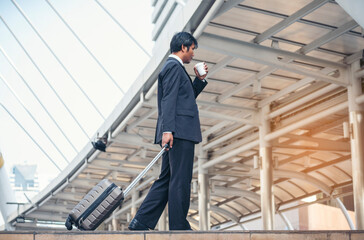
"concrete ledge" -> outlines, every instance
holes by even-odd
[[[220,231],[167,231],[163,232],[153,231],[146,232],[142,231],[138,232],[113,232],[101,231],[87,232],[75,231],[69,232],[65,231],[49,232],[21,232],[17,231],[11,232],[0,232],[0,240],[106,240],[172,240],[255,240],[360,240],[364,239],[364,230],[358,231]]]

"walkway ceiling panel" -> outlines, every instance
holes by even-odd
[[[310,52],[306,54],[306,55],[319,58],[322,59],[330,61],[341,62],[344,60],[345,55],[343,54],[338,54],[326,52],[314,50]]]
[[[335,164],[335,166],[339,167],[341,170],[350,175],[352,175],[352,171],[351,162],[350,160],[345,161]]]
[[[272,131],[290,130],[272,140],[274,171],[282,173],[275,176],[274,190],[276,202],[283,206],[309,195],[315,195],[323,191],[330,192],[332,187],[343,187],[351,184],[351,165],[349,139],[343,139],[343,122],[348,121],[348,113],[346,108],[311,122],[290,128],[290,126],[347,101],[346,87],[339,87],[314,97],[311,95],[335,82],[344,85],[345,65],[341,63],[344,57],[364,49],[364,39],[357,28],[316,46],[304,56],[298,50],[333,31],[352,19],[333,1],[307,0],[247,0],[218,17],[211,20],[198,40],[200,44],[193,61],[186,68],[191,77],[196,77],[192,67],[198,62],[203,61],[208,64],[210,73],[208,77],[209,84],[197,99],[204,140],[199,146],[204,147],[208,154],[208,163],[204,165],[208,171],[211,189],[211,205],[228,211],[238,218],[260,212],[260,200],[247,198],[243,196],[224,196],[214,193],[214,186],[240,189],[260,193],[259,169],[253,169],[255,156],[259,156],[258,123],[262,116],[256,115],[258,107],[269,105],[271,112],[284,108],[285,110],[270,119]],[[87,160],[87,166],[77,177],[73,176],[68,185],[54,196],[39,210],[35,210],[31,216],[39,216],[45,219],[53,219],[54,212],[51,206],[59,204],[57,211],[63,214],[100,180],[106,177],[123,188],[129,184],[141,170],[154,156],[160,148],[153,144],[157,113],[157,89],[145,95],[149,90],[146,85],[135,93],[135,99],[141,100],[131,115],[132,108],[122,109],[122,116],[130,114],[130,118],[124,122],[122,118],[111,124],[116,127],[123,122],[119,133],[111,132],[112,137],[109,141],[106,153],[95,152],[96,158]],[[312,2],[318,4],[318,8],[308,10],[303,18],[291,22],[263,40],[260,44],[253,43],[256,37],[306,6]],[[146,193],[151,184],[158,175],[160,165],[156,165],[138,187],[139,193]],[[218,225],[232,220],[216,211],[211,211],[212,225]],[[114,216],[119,220],[124,221],[131,205],[131,197],[125,200],[121,213]],[[194,208],[188,214],[198,221],[197,194],[192,194]],[[286,107],[308,96],[309,100],[287,110]],[[325,75],[340,67],[340,79],[335,75]],[[231,134],[250,124],[254,125],[236,134]],[[193,182],[197,180],[197,160]],[[144,79],[150,82],[156,80],[156,75],[151,79]]]
[[[287,189],[292,195],[296,197],[306,195],[307,193],[304,189],[297,185],[295,183],[290,180],[288,181],[281,182],[277,184],[280,188],[285,189]]]
[[[303,19],[316,22],[319,22],[330,26],[339,27],[341,23],[343,23],[351,21],[352,19],[337,3],[331,2],[329,2],[324,5],[307,15],[303,17]]]
[[[211,22],[215,23],[225,25],[236,28],[242,28],[246,30],[258,33],[261,33],[268,29],[276,24],[281,21],[281,18],[270,16],[241,9],[235,8],[228,12],[218,17]]]
[[[311,193],[312,193],[318,190],[315,186],[309,183],[299,179],[289,179],[289,181],[290,181],[296,185],[300,187],[305,191],[310,194]],[[296,197],[298,197],[297,195]]]
[[[319,172],[323,174],[329,178],[334,181],[335,184],[338,184],[350,181],[352,177],[353,176],[349,175],[338,167],[334,166],[331,166],[320,170]]]
[[[317,27],[297,22],[289,26],[275,35],[275,37],[286,39],[292,41],[298,42],[303,44],[307,44],[321,37],[330,32],[330,30]]]
[[[322,48],[335,50],[335,51],[346,54],[350,55],[362,50],[364,47],[364,38],[360,37],[354,37],[346,35],[343,35],[328,43],[323,45]]]
[[[281,78],[277,75],[272,76],[271,74],[270,76],[264,77],[261,81],[262,87],[272,89],[272,95],[279,90],[281,90],[296,82],[295,80],[287,78]]]
[[[267,2],[268,1],[262,0],[245,0],[242,4],[252,7],[262,9],[269,9],[270,11],[278,13],[284,15],[291,15],[311,2],[313,1],[311,0],[302,0],[288,1],[288,2],[284,0],[271,0]]]
[[[275,203],[278,204],[280,202],[283,202],[288,201],[294,198],[294,196],[298,196],[290,189],[289,191],[283,188],[279,185],[274,185],[273,189],[274,195],[276,199],[280,199],[278,200],[280,201]]]
[[[234,39],[241,41],[252,42],[255,37],[258,34],[254,32],[245,31],[244,29],[237,27],[239,28],[234,28],[227,25],[226,25],[210,22],[208,26],[206,28],[205,33],[214,34],[216,34],[222,36],[226,36],[227,38]]]

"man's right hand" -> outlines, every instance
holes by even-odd
[[[162,147],[166,146],[164,145],[168,143],[169,144],[169,148],[165,149],[168,151],[170,147],[171,148],[172,148],[173,142],[173,137],[172,133],[163,133],[162,140]]]

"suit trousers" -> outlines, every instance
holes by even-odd
[[[153,184],[148,194],[139,209],[135,217],[140,222],[152,229],[154,229],[168,201],[169,227],[170,230],[191,230],[190,223],[186,220],[190,204],[190,193],[193,168],[194,154],[194,142],[186,140],[174,138],[172,149],[166,152],[162,156],[162,166],[160,176]]]

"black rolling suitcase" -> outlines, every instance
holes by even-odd
[[[83,230],[95,230],[105,219],[109,217],[114,210],[119,206],[120,206],[124,198],[154,164],[160,157],[168,147],[167,143],[163,148],[158,154],[148,165],[132,182],[124,191],[113,183],[108,180],[109,179],[104,179],[101,181],[83,197],[83,198],[73,209],[70,213],[65,223],[65,225],[68,230],[72,230],[72,225],[75,225],[78,229]]]

